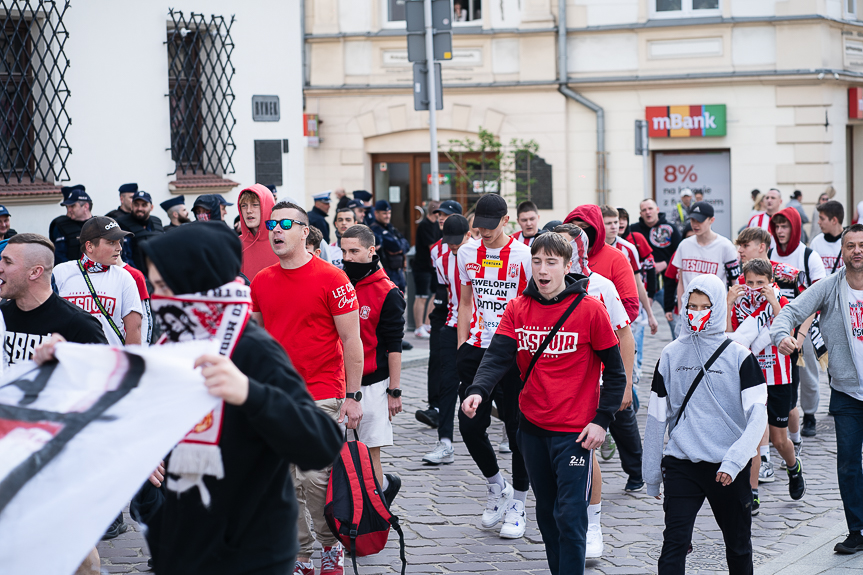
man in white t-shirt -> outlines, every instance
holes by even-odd
[[[690,210],[690,224],[696,235],[685,239],[680,243],[671,263],[679,270],[679,280],[677,288],[677,301],[680,302],[690,282],[698,276],[704,274],[715,275],[729,286],[735,284],[740,273],[740,267],[735,246],[726,238],[712,231],[711,226],[715,220],[713,207],[708,202],[696,202]],[[672,313],[666,313],[667,321],[672,321]]]
[[[462,285],[457,316],[458,346],[456,361],[460,379],[459,396],[462,403],[509,302],[521,294],[531,276],[531,249],[504,233],[504,229],[509,220],[506,202],[500,195],[489,193],[480,197],[475,207],[473,225],[480,230],[481,241],[467,243],[459,248],[457,261],[459,277]],[[518,397],[522,381],[514,363],[495,389],[494,398],[505,425],[512,452],[512,484],[505,481],[500,472],[495,451],[488,438],[487,430],[491,422],[491,402],[483,402],[472,418],[459,411],[459,429],[470,454],[488,482],[487,505],[482,517],[482,527],[489,530],[504,519],[500,533],[503,538],[518,538],[523,536],[525,528],[524,504],[529,485],[527,470],[516,440],[518,425]]]
[[[537,207],[531,200],[527,200],[520,203],[517,207],[517,222],[521,229],[515,232],[512,236],[515,240],[521,242],[530,247],[539,230],[539,216]]]
[[[765,212],[753,215],[750,219],[747,227],[760,227],[763,229],[769,229],[770,218],[780,211],[782,204],[782,197],[780,192],[775,189],[770,189],[764,196],[762,202]]]
[[[863,470],[861,466],[861,450],[863,446],[863,347],[863,225],[855,224],[846,229],[841,240],[844,266],[835,273],[806,290],[802,295],[784,307],[774,320],[770,332],[772,340],[782,354],[789,355],[799,349],[792,332],[795,327],[819,311],[824,333],[832,334],[827,343],[830,360],[828,370],[831,376],[830,412],[835,422],[837,478],[849,535],[845,540],[835,545],[834,551],[843,554],[852,554],[863,551],[863,495]]]
[[[336,240],[327,246],[328,254],[328,261],[340,269],[343,269],[343,254],[340,245],[341,235],[350,227],[357,224],[354,210],[349,207],[338,209],[334,222],[336,231]]]
[[[814,237],[810,243],[810,248],[820,255],[827,275],[834,273],[844,265],[841,256],[841,237],[843,229],[844,213],[844,208],[839,201],[831,200],[817,206],[818,218],[818,224],[822,232]]]
[[[58,295],[99,319],[109,343],[116,346],[142,343],[141,332],[143,309],[136,282],[130,273],[116,265],[119,261],[123,238],[131,234],[121,229],[115,220],[107,217],[96,217],[87,221],[82,228],[79,238],[83,254],[79,260],[66,262],[55,267],[53,273]]]
[[[796,209],[789,206],[771,217],[770,228],[776,247],[768,252],[769,259],[774,262],[787,264],[799,270],[799,277],[803,286],[807,289],[820,280],[824,279],[827,275],[824,265],[819,253],[803,244],[801,240],[802,221]],[[823,350],[827,349],[821,337],[820,325],[816,321],[808,332],[802,346],[804,365],[799,368],[799,391],[800,405],[804,412],[801,433],[803,437],[813,437],[817,434],[815,417],[820,401],[819,364],[815,345]]]

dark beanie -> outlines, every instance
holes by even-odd
[[[182,225],[172,230],[170,234],[161,234],[143,243],[141,247],[149,259],[155,266],[170,289],[177,295],[191,294],[217,288],[234,280],[239,276],[242,258],[242,245],[235,232],[223,222],[213,222],[203,221]]]

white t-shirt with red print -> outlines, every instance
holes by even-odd
[[[531,277],[531,249],[511,237],[503,248],[493,249],[487,248],[482,241],[467,243],[458,250],[458,265],[459,277],[462,285],[471,285],[473,297],[469,336],[467,343],[476,347],[487,348],[499,325],[507,304],[521,294]]]
[[[854,290],[845,281],[848,291],[848,300],[850,316],[851,334],[851,351],[858,374],[863,373],[863,290]],[[847,394],[859,401],[863,401],[863,384],[857,392]]]
[[[727,238],[718,235],[709,245],[702,245],[697,242],[697,237],[693,236],[682,240],[670,263],[678,269],[684,293],[692,280],[703,274],[716,275],[723,283],[727,283],[727,265],[738,260],[738,255],[735,247]]]
[[[605,307],[609,315],[612,327],[616,331],[630,325],[630,321],[627,313],[620,299],[618,291],[612,282],[606,278],[596,273],[592,273],[589,277],[587,289],[588,295],[600,301]]]

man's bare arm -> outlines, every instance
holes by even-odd
[[[251,317],[260,327],[264,327],[264,322],[262,312],[251,312]]]
[[[142,342],[141,332],[142,324],[142,314],[136,311],[132,311],[123,318],[123,322],[126,334],[125,339],[125,345],[140,345]]]
[[[458,308],[458,348],[468,340],[470,331],[470,324],[473,313],[473,297],[471,285],[461,285],[460,296]]]

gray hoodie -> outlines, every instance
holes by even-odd
[[[725,329],[727,305],[725,284],[715,275],[701,275],[690,283],[684,296],[681,309],[685,310],[692,292],[696,289],[707,295],[711,302],[711,314],[703,331],[696,333],[690,331],[686,316],[682,314],[683,328],[678,338],[665,347],[657,364],[653,380],[644,440],[643,461],[643,475],[649,495],[657,496],[662,479],[661,462],[663,455],[694,462],[707,462],[721,464],[718,470],[735,478],[756,452],[767,424],[767,386],[757,361],[747,348],[735,342],[728,346],[713,364],[690,399],[677,426],[675,424],[681,405],[696,376],[725,338]],[[668,443],[663,447],[667,428],[669,435]]]
[[[816,311],[820,311],[820,328],[827,347],[829,360],[828,372],[831,377],[830,387],[844,393],[860,393],[863,386],[855,365],[850,345],[851,335],[851,327],[848,297],[848,284],[846,278],[846,268],[842,267],[835,273],[815,283],[782,309],[773,322],[770,332],[774,345],[778,345],[797,326]]]

